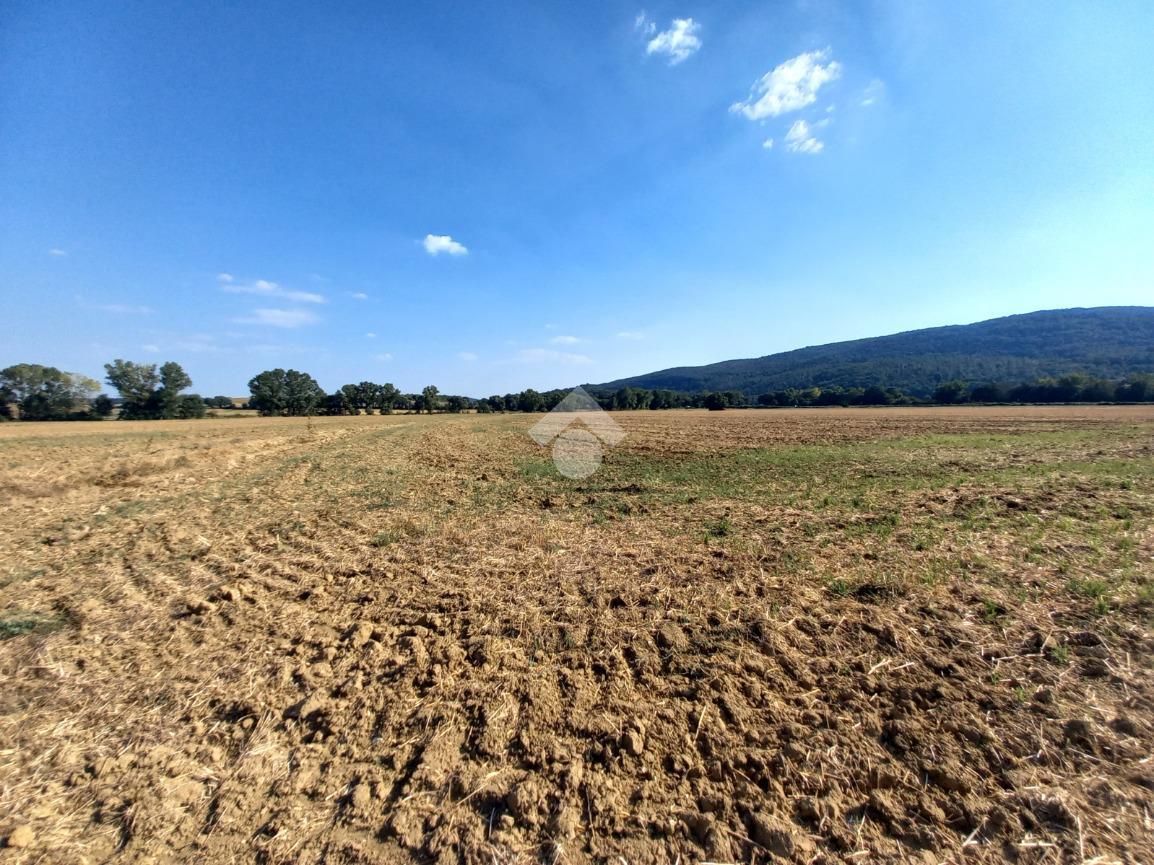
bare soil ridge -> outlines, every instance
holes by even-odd
[[[0,616],[10,635],[0,645],[0,832],[10,843],[0,856],[12,862],[299,862],[304,863],[1154,861],[1151,664],[1154,569],[1154,409],[1064,408],[614,414],[628,434],[597,475],[580,482],[559,477],[526,432],[533,416],[379,417],[0,427]]]

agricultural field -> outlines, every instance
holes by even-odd
[[[614,413],[626,436],[590,478],[568,480],[526,432],[540,415],[457,415],[0,425],[0,832],[0,862],[427,863],[1154,862],[1154,406]]]

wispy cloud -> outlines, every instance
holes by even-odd
[[[132,315],[143,316],[152,315],[155,311],[152,307],[145,305],[114,303],[102,303],[94,304],[86,302],[82,297],[76,297],[80,308],[99,311],[117,315]]]
[[[451,256],[463,256],[468,254],[468,248],[448,235],[438,235],[428,234],[424,239],[423,244],[425,251],[431,256],[436,256],[442,254],[447,254]]]
[[[767,138],[762,144],[763,149],[772,149],[774,146],[774,138]]]
[[[216,344],[215,337],[210,334],[197,333],[184,336],[172,343],[172,348],[183,352],[200,353],[233,353],[234,349],[226,348]]]
[[[371,339],[375,339],[377,335],[375,332],[368,332],[366,333],[365,334],[365,338]]]
[[[457,356],[462,361],[469,363],[475,362],[478,358],[477,354],[465,351],[463,352],[459,352]]]
[[[782,63],[760,78],[753,86],[747,100],[733,104],[730,110],[756,121],[801,109],[815,102],[821,87],[837,79],[841,73],[841,65],[832,59],[823,65],[829,56],[829,49],[820,51],[806,52]]]
[[[786,147],[792,152],[816,155],[824,150],[824,143],[813,135],[811,128],[804,120],[799,119],[793,123],[785,137]]]
[[[56,257],[64,257],[68,255],[68,252],[65,250],[57,247],[53,247],[47,251],[49,255]]]
[[[593,363],[592,359],[586,355],[563,352],[555,350],[539,348],[521,349],[517,355],[517,362],[524,363],[541,364],[584,365]]]
[[[873,79],[864,90],[860,104],[864,107],[868,107],[873,105],[885,96],[885,85],[880,79]]]
[[[288,289],[275,282],[260,279],[247,283],[237,283],[231,274],[219,274],[218,279],[223,290],[230,293],[247,294],[272,297],[295,302],[320,304],[325,302],[324,296],[318,293],[293,290]]]
[[[187,334],[170,332],[147,331],[148,334],[154,337],[155,341],[142,345],[140,350],[152,353],[166,353],[170,352],[229,355],[237,353],[238,347],[220,345],[215,335],[207,333],[191,333]],[[225,334],[231,339],[243,339],[243,334],[233,332]],[[250,346],[244,345],[246,351]]]
[[[287,354],[300,354],[300,348],[290,344],[268,343],[256,343],[247,345],[243,348],[246,354],[267,357],[282,357]]]
[[[363,292],[354,292],[350,295],[353,299],[360,300],[367,300],[369,296]]]
[[[650,37],[646,45],[646,54],[667,57],[670,65],[677,65],[696,53],[703,46],[698,34],[701,28],[699,23],[690,18],[672,20],[668,29],[657,33],[657,26],[642,13],[636,20],[635,27],[646,36]]]
[[[644,333],[636,331],[622,331],[615,334],[618,339],[637,341],[644,339],[645,337]]]
[[[575,336],[565,335],[559,335],[554,337],[550,341],[551,343],[557,345],[576,345],[585,341]]]
[[[393,354],[385,352],[387,353],[380,353],[373,356],[373,359],[379,361],[384,362],[388,362],[393,360]]]
[[[296,328],[317,322],[317,318],[315,314],[305,309],[297,309],[259,308],[252,310],[251,316],[233,319],[237,323],[247,324],[264,325],[285,328]]]

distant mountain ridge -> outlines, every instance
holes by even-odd
[[[1154,372],[1154,307],[1131,306],[1048,310],[1003,317],[965,325],[952,325],[797,349],[757,358],[730,360],[702,366],[673,368],[586,387],[602,391],[627,387],[671,390],[684,393],[739,390],[750,396],[786,388],[827,387],[894,387],[915,395],[928,395],[941,383],[958,379],[968,383],[999,382],[1014,383],[1077,372],[1115,380],[1133,372]]]

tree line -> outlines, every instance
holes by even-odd
[[[1114,402],[1129,403],[1154,401],[1154,374],[1142,373],[1132,374],[1118,381],[1090,376],[1082,373],[1073,373],[1059,378],[1045,377],[1017,384],[995,382],[977,383],[955,380],[938,384],[929,398],[922,398],[894,388],[869,387],[865,388],[818,387],[785,389],[759,395],[756,401],[760,406],[856,406],[991,404],[1096,402]]]
[[[947,382],[937,387],[934,393],[934,401],[943,404],[966,403],[1050,403],[1073,402],[1141,402],[1154,401],[1154,374],[1132,374],[1118,381],[1095,377],[1080,373],[1074,373],[1057,378],[1046,377],[1015,385],[994,382],[973,385],[958,381]]]
[[[311,375],[295,370],[277,369],[263,371],[249,381],[250,398],[246,406],[265,416],[348,415],[377,413],[388,414],[399,411],[427,412],[446,411],[460,412],[476,406],[477,401],[464,396],[442,395],[436,386],[428,385],[419,393],[403,393],[392,383],[379,384],[367,381],[345,385],[328,394]]]
[[[1117,382],[1076,373],[1056,379],[1046,378],[1019,384],[949,382],[939,385],[931,398],[922,398],[894,388],[859,388],[827,387],[793,388],[761,394],[754,398],[740,390],[687,394],[671,390],[625,387],[614,390],[587,389],[591,397],[605,410],[657,410],[681,408],[705,408],[715,410],[740,407],[865,406],[983,403],[1126,402],[1154,402],[1154,374],[1133,374]],[[366,382],[345,385],[332,394],[326,394],[311,376],[292,370],[277,369],[261,373],[250,381],[250,407],[268,415],[390,413],[397,411],[436,412],[550,412],[570,393],[568,388],[539,392],[533,389],[481,398],[441,394],[436,386],[426,386],[420,394],[402,394],[394,385]]]
[[[178,363],[146,364],[117,359],[105,365],[105,382],[117,392],[117,398],[100,392],[101,384],[86,376],[38,364],[17,364],[0,370],[0,419],[45,420],[88,420],[108,418],[115,414],[124,420],[203,418],[210,408],[234,408],[234,401],[225,395],[206,398],[186,391],[193,381]]]
[[[687,394],[671,390],[625,387],[614,390],[589,389],[590,394],[604,410],[658,410],[680,408],[772,407],[1095,402],[1154,402],[1154,374],[1132,374],[1118,381],[1076,373],[1060,377],[1015,384],[950,381],[939,384],[929,398],[918,397],[894,388],[860,388],[828,387],[788,388],[752,396],[740,390]],[[105,365],[105,382],[118,392],[117,399],[99,391],[101,384],[86,376],[36,364],[17,364],[0,370],[0,419],[49,420],[103,419],[115,415],[124,420],[201,418],[212,408],[237,408],[236,401],[226,395],[207,398],[187,392],[193,381],[178,363],[146,364],[117,359]],[[542,412],[554,409],[570,391],[564,388],[539,392],[533,389],[482,398],[443,394],[432,384],[417,393],[404,393],[391,383],[379,384],[367,381],[345,385],[328,394],[309,373],[278,368],[259,373],[250,380],[247,406],[265,416],[345,415],[403,412]]]

